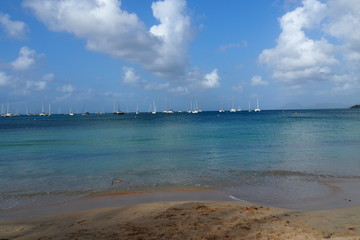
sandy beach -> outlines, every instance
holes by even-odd
[[[0,239],[80,239],[221,239],[330,239],[360,239],[360,207],[354,207],[330,210],[311,211],[289,210],[256,205],[245,202],[231,201],[184,201],[180,202],[163,202],[140,204],[110,208],[102,208],[64,213],[34,218],[10,220],[0,220]]]

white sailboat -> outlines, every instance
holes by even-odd
[[[49,116],[53,115],[51,113],[51,104],[49,104],[48,115]]]
[[[232,101],[232,106],[230,110],[231,113],[233,113],[237,112],[236,108],[234,106],[234,98]]]
[[[29,116],[31,115],[29,111],[29,107],[27,105],[26,111],[26,115]]]
[[[7,117],[11,117],[15,115],[11,113],[9,109],[9,103],[7,103],[7,110],[5,114],[2,116]]]
[[[46,116],[44,109],[44,105],[42,102],[42,109],[40,114],[38,115],[41,116]]]
[[[234,104],[232,104],[232,108],[230,110],[231,113],[237,112],[236,107],[235,109]]]
[[[193,105],[191,100],[190,102],[190,110],[189,108],[188,113],[192,113],[193,109]]]
[[[258,98],[257,99],[257,106],[255,110],[253,111],[257,112],[260,112],[261,111],[259,107]]]
[[[140,113],[138,104],[136,110],[136,112],[134,113],[139,114]]]
[[[156,114],[156,107],[154,99],[153,102],[153,106],[151,112],[151,114]]]
[[[191,113],[196,114],[200,112],[202,111],[200,109],[199,111],[197,99],[195,103],[195,104],[192,109]]]
[[[69,110],[68,116],[69,115],[70,116],[74,116],[74,114],[72,110],[72,106]]]
[[[249,99],[249,106],[248,111],[251,112],[252,112],[250,101]]]
[[[167,110],[167,101],[168,101],[166,98],[165,103],[164,109],[163,113],[170,114],[174,113],[174,112],[171,107],[170,100],[169,103],[169,110]]]

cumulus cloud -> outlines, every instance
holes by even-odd
[[[27,31],[28,31],[27,26],[24,22],[18,21],[13,21],[11,20],[9,15],[0,12],[0,27],[2,27],[5,33],[8,37],[17,39],[21,39],[25,38]]]
[[[218,76],[218,71],[219,70],[215,69],[210,73],[209,73],[204,76],[204,80],[202,82],[202,86],[205,88],[216,88],[220,86],[220,81],[221,79],[219,75]]]
[[[281,33],[277,39],[277,45],[273,48],[263,50],[259,57],[260,62],[267,65],[272,71],[272,77],[279,81],[295,87],[299,89],[303,86],[312,85],[320,81],[325,81],[333,83],[339,91],[352,89],[350,86],[355,86],[354,77],[350,76],[358,75],[360,64],[360,14],[360,1],[354,0],[331,0],[324,2],[317,0],[303,0],[301,6],[287,13],[279,19],[281,29]],[[347,72],[344,82],[340,84],[332,79],[334,75],[338,75],[342,72]]]
[[[154,25],[149,30],[136,14],[128,12],[122,9],[120,0],[94,0],[90,1],[86,0],[25,0],[23,4],[26,7],[32,9],[38,19],[44,23],[48,28],[54,31],[71,33],[78,37],[86,40],[86,47],[90,50],[103,52],[117,58],[123,58],[133,63],[140,64],[143,68],[152,72],[158,76],[165,78],[176,77],[183,75],[188,64],[187,48],[191,37],[191,25],[189,16],[186,13],[186,4],[185,0],[165,0],[152,3],[152,9],[155,19],[159,21],[159,25]]]
[[[305,29],[311,29],[316,27],[325,18],[326,5],[316,0],[303,0],[303,7],[298,7],[293,11],[286,13],[280,20],[280,24],[282,31],[277,40],[277,46],[272,49],[266,49],[260,54],[259,58],[261,62],[266,64],[274,69],[273,77],[281,81],[289,83],[295,82],[298,84],[309,79],[321,79],[327,73],[321,70],[326,66],[335,65],[337,61],[334,56],[334,46],[325,39],[313,40],[306,36]]]
[[[140,76],[138,76],[134,69],[135,68],[127,67],[123,67],[123,83],[127,85],[136,86],[138,86],[140,83]]]
[[[15,70],[22,71],[27,70],[33,66],[35,64],[37,56],[36,51],[31,49],[27,47],[22,47],[19,52],[19,56],[16,60],[11,63],[11,65]]]
[[[141,78],[137,73],[135,69],[131,67],[123,67],[123,78],[122,80],[123,84],[139,88],[150,91],[154,90],[158,91],[161,90],[165,90],[169,89],[171,85],[170,84],[169,82],[162,82],[158,83],[154,82],[149,82],[148,80],[142,79]]]
[[[268,82],[261,79],[263,78],[260,76],[253,76],[251,79],[251,85],[254,86],[267,86],[268,84]]]
[[[344,54],[344,57],[351,66],[356,68],[360,67],[360,14],[359,16],[360,8],[360,2],[355,0],[328,0],[328,14],[329,20],[324,25],[324,32],[342,41],[343,44],[341,50]]]

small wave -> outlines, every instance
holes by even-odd
[[[246,201],[244,200],[243,200],[231,195],[227,196],[231,199],[238,201]]]
[[[359,179],[360,177],[360,176],[354,175],[336,175],[328,173],[307,172],[306,171],[302,172],[301,171],[281,170],[257,171],[241,171],[231,170],[230,173],[234,175],[241,176],[254,176],[281,177],[307,177],[326,178],[330,178],[335,179],[333,178],[354,179]]]

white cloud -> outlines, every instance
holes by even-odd
[[[58,89],[60,92],[71,93],[75,91],[76,89],[75,87],[69,84],[65,84],[67,85],[64,85]]]
[[[11,82],[11,77],[9,76],[5,73],[1,71],[0,72],[0,87],[6,86],[10,84]]]
[[[47,82],[43,81],[26,81],[26,89],[33,89],[39,91],[46,89],[47,86]]]
[[[54,79],[55,75],[52,73],[47,74],[43,75],[42,79],[45,81],[52,81]]]
[[[303,7],[298,7],[293,11],[286,13],[280,20],[280,24],[282,31],[277,40],[277,44],[276,48],[263,50],[259,57],[260,62],[264,63],[273,68],[274,72],[273,77],[281,81],[292,84],[298,84],[305,83],[310,79],[323,79],[327,72],[321,71],[324,67],[338,64],[333,54],[335,50],[333,45],[323,38],[319,40],[313,40],[306,36],[305,29],[312,29],[318,26],[320,22],[324,19],[326,11],[326,5],[316,0],[303,0]]]
[[[168,91],[173,93],[182,94],[180,95],[185,95],[189,93],[189,89],[187,87],[179,86],[178,87],[172,88],[171,87]]]
[[[251,85],[254,86],[267,86],[268,84],[268,82],[267,81],[263,81],[261,76],[253,76],[251,79]]]
[[[220,81],[221,79],[219,75],[218,74],[218,70],[216,69],[214,69],[211,73],[207,74],[204,76],[204,80],[202,82],[202,86],[205,88],[216,88],[220,86]]]
[[[129,67],[123,67],[123,83],[132,86],[138,86],[140,83],[140,76],[138,76],[133,68]]]
[[[165,0],[152,3],[153,16],[160,21],[160,24],[151,27],[150,32],[154,35],[161,39],[161,44],[157,50],[158,56],[154,63],[147,67],[148,69],[153,70],[160,76],[167,77],[169,70],[177,76],[181,76],[185,73],[185,69],[188,64],[187,53],[188,43],[191,38],[191,25],[189,16],[186,15],[186,4],[185,0]]]
[[[356,0],[330,0],[323,2],[316,0],[302,0],[303,5],[287,13],[279,19],[281,30],[282,30],[277,40],[277,44],[274,48],[263,50],[259,57],[259,61],[269,66],[273,72],[272,77],[299,91],[296,92],[304,92],[300,87],[311,86],[320,82],[327,82],[333,84],[333,88],[330,92],[351,92],[351,89],[358,88],[360,79],[353,76],[358,76],[360,67],[360,1]],[[344,79],[341,83],[333,79]]]
[[[191,35],[191,28],[190,19],[186,12],[186,4],[185,0],[169,0],[159,1],[152,3],[152,9],[154,17],[159,21],[159,24],[153,26],[148,30],[145,25],[136,14],[127,12],[121,9],[121,0],[116,0],[25,0],[23,5],[33,10],[38,19],[42,21],[48,28],[54,31],[67,32],[86,40],[86,47],[90,50],[104,52],[118,58],[123,58],[131,62],[139,64],[144,68],[163,78],[178,77],[183,75],[188,64],[187,50]]]
[[[4,31],[8,37],[18,39],[22,39],[26,36],[27,30],[27,26],[24,22],[18,21],[13,21],[11,20],[9,15],[0,12],[0,28],[1,26],[4,30]]]
[[[332,89],[331,90],[332,93],[340,95],[345,95],[351,93],[358,93],[360,89],[360,79],[358,75],[354,76],[356,75],[350,74],[352,75],[346,74],[342,74],[344,75],[336,75],[332,76],[330,80],[332,81],[334,85]]]
[[[157,91],[162,90],[167,90],[171,87],[169,82],[163,82],[159,83],[155,82],[150,82],[146,80],[142,80],[140,76],[136,73],[135,69],[131,67],[123,67],[123,83],[130,86],[140,88],[149,91],[153,91],[153,90]]]
[[[27,47],[22,47],[19,52],[19,56],[16,60],[11,63],[11,66],[16,70],[23,71],[27,70],[32,67],[35,63],[36,58],[37,56],[36,51],[31,49]]]
[[[360,1],[354,0],[328,0],[328,16],[329,20],[324,25],[324,32],[342,41],[342,46],[341,50],[344,55],[344,57],[351,66],[360,67],[360,5]]]

